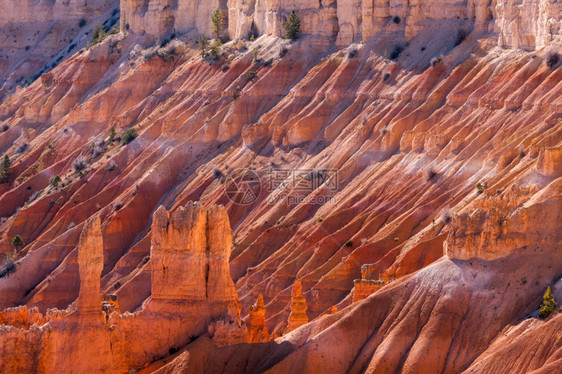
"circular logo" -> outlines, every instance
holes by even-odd
[[[257,201],[262,191],[262,186],[261,179],[255,171],[248,169],[235,169],[226,178],[226,189],[225,193],[229,200],[238,205],[250,205]]]

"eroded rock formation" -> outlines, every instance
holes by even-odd
[[[55,68],[0,104],[0,150],[12,159],[9,176],[0,186],[0,254],[12,253],[11,237],[21,235],[27,243],[12,259],[14,267],[0,281],[2,356],[8,371],[54,371],[74,365],[81,370],[122,371],[143,366],[185,348],[170,368],[256,368],[278,372],[310,372],[327,367],[336,372],[381,370],[411,372],[425,371],[497,370],[510,350],[522,350],[518,338],[504,350],[501,334],[531,315],[545,287],[560,278],[559,257],[561,68],[551,53],[559,50],[559,1],[475,1],[440,1],[246,1],[187,2],[123,1],[123,31],[80,53],[73,53],[91,39],[86,35],[97,23],[118,18],[110,8],[90,19],[77,36],[80,44],[51,58]],[[100,312],[78,314],[76,300],[81,294],[80,234],[93,216],[100,217],[104,259],[100,290],[104,293]],[[292,312],[292,280],[302,280],[300,322],[311,321],[278,340],[260,344],[237,344],[249,340],[247,328],[239,323],[239,309],[247,315],[261,293],[267,301],[267,314],[256,308],[257,328],[282,333]],[[228,18],[222,35],[240,39],[224,45],[221,63],[201,59],[195,38],[210,31],[209,13],[218,6]],[[557,335],[548,335],[535,358],[522,354],[510,366],[514,371],[556,366]],[[224,193],[237,188],[236,170],[251,170],[262,191],[256,200],[237,205]],[[303,39],[292,43],[280,40],[284,19],[294,6],[303,20]],[[140,135],[127,145],[116,140],[132,127]],[[544,329],[531,323],[533,342]],[[26,47],[8,59],[16,66]],[[72,361],[84,353],[101,359]],[[225,218],[227,211],[237,235],[233,236]],[[250,32],[259,36],[255,41],[240,40]],[[12,346],[21,347],[19,356],[8,355]],[[324,178],[336,169],[335,184]],[[88,340],[97,355],[80,345]],[[86,299],[94,306],[95,291]],[[225,208],[203,208],[221,203]]]
[[[103,240],[101,230],[101,221],[98,216],[86,223],[80,237],[78,252],[78,262],[80,277],[80,289],[77,301],[78,313],[82,314],[97,313],[101,312],[101,305],[102,301],[100,285],[101,275],[103,268]]]
[[[425,0],[411,1],[397,1],[325,0],[321,1],[309,0],[296,2],[287,0],[275,1],[271,0],[253,1],[237,0],[189,1],[181,0],[173,4],[159,0],[121,0],[121,7],[123,14],[122,20],[134,32],[144,32],[157,36],[164,36],[173,32],[183,33],[195,29],[200,33],[211,34],[210,14],[216,9],[222,10],[225,17],[225,34],[232,38],[246,38],[252,35],[263,35],[284,36],[283,25],[292,9],[297,10],[301,19],[303,34],[336,39],[339,46],[346,46],[355,42],[365,41],[380,33],[399,33],[405,41],[409,41],[421,33],[449,31],[452,37],[468,34],[473,29],[481,32],[496,31],[500,46],[531,49],[547,47],[560,42],[560,16],[562,9],[558,0],[526,0],[520,3],[509,1],[490,2],[485,0],[472,0],[464,2],[454,2],[447,0],[429,1]]]
[[[78,261],[80,277],[80,290],[76,306],[71,306],[65,311],[50,311],[44,316],[35,309],[30,310],[26,307],[7,309],[0,313],[0,357],[7,372],[28,372],[51,373],[64,371],[124,373],[154,361],[158,354],[166,354],[189,342],[190,337],[208,332],[218,346],[247,342],[248,338],[246,327],[241,325],[237,295],[227,266],[221,266],[222,261],[228,266],[231,241],[208,243],[207,238],[232,237],[231,230],[224,207],[214,207],[207,209],[196,203],[190,203],[184,208],[180,208],[169,218],[168,212],[162,207],[155,212],[153,220],[153,236],[151,249],[153,296],[139,312],[121,314],[118,309],[115,296],[107,298],[113,305],[102,310],[102,298],[100,294],[100,277],[103,267],[103,243],[100,217],[89,220],[82,231],[78,252]],[[27,348],[14,355],[13,348],[22,346]],[[193,278],[190,273],[204,275]],[[189,269],[182,267],[187,261]],[[225,287],[219,291],[212,287]],[[210,276],[213,272],[214,282]]]
[[[464,211],[453,219],[451,233],[446,242],[446,252],[449,257],[466,260],[472,258],[478,258],[492,260],[507,256],[515,250],[533,245],[540,245],[548,248],[559,245],[559,238],[557,234],[562,227],[562,202],[558,199],[546,199],[540,194],[531,199],[537,188],[520,188],[513,185],[498,196],[486,196],[477,200]]]
[[[250,307],[249,310],[248,325],[247,323],[249,337],[248,341],[251,343],[261,343],[270,341],[271,337],[266,326],[266,309],[264,303],[263,295],[260,294],[257,299],[255,304]]]
[[[284,332],[287,333],[292,331],[308,323],[309,321],[307,314],[307,305],[306,300],[303,295],[301,280],[296,280],[292,288],[291,299],[291,311],[288,318],[287,322],[287,326]]]

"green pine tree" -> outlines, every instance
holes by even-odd
[[[548,286],[543,296],[543,301],[540,307],[539,312],[539,316],[541,319],[545,319],[549,316],[554,312],[555,312],[558,306],[556,302],[553,297],[551,288]]]
[[[222,44],[218,38],[215,38],[211,47],[211,55],[215,58],[221,57],[220,56],[221,52]]]
[[[301,27],[300,19],[294,9],[289,16],[288,20],[287,21],[284,25],[286,39],[295,40],[299,37],[300,33],[300,25]]]
[[[11,241],[12,245],[15,247],[16,251],[19,251],[20,248],[24,246],[25,243],[20,235],[17,235],[13,237]]]
[[[114,126],[113,125],[110,129],[109,140],[110,144],[111,142],[112,144],[115,139],[116,135],[116,131]]]
[[[3,159],[2,162],[2,169],[7,173],[11,165],[11,162],[9,156],[6,154]]]
[[[216,9],[216,10],[212,12],[211,16],[212,28],[212,32],[215,36],[216,39],[218,39],[223,29],[223,25],[224,19],[223,15],[220,9]]]
[[[209,41],[208,37],[204,34],[202,34],[199,39],[198,42],[199,47],[201,51],[201,55],[203,59],[204,58],[206,57],[208,53],[207,51],[209,47]]]
[[[7,181],[8,177],[8,171],[11,165],[11,162],[8,155],[5,155],[0,166],[0,183],[3,183]]]

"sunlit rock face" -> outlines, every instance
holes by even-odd
[[[233,38],[247,38],[251,35],[264,35],[283,36],[285,23],[290,12],[296,9],[301,19],[302,33],[336,40],[338,45],[343,46],[366,40],[380,33],[397,36],[407,42],[423,32],[450,32],[464,36],[474,30],[481,32],[491,31],[497,32],[500,46],[531,49],[542,48],[560,41],[560,14],[562,10],[559,2],[551,0],[526,0],[520,3],[505,1],[470,0],[465,2],[454,2],[447,0],[430,1],[426,0],[404,1],[373,0],[368,1],[356,0],[308,0],[304,1],[282,0],[234,0],[192,1],[182,0],[172,3],[160,0],[121,0],[121,8],[124,16],[122,20],[134,32],[145,32],[156,37],[176,32],[182,33],[194,30],[211,36],[210,14],[218,8],[224,16],[224,28],[222,36]]]
[[[153,361],[158,354],[162,355],[189,342],[191,337],[208,332],[217,345],[222,346],[248,342],[247,328],[241,324],[237,293],[229,273],[228,262],[232,240],[226,242],[214,239],[212,246],[206,239],[232,238],[230,226],[224,207],[215,206],[207,210],[197,204],[189,204],[184,208],[179,209],[168,219],[168,212],[162,207],[154,213],[151,252],[153,270],[152,285],[153,296],[135,314],[104,310],[100,290],[100,277],[103,267],[103,242],[100,217],[96,217],[86,222],[80,236],[78,259],[80,291],[76,303],[61,311],[49,310],[44,316],[35,308],[22,307],[5,309],[0,314],[0,357],[7,372],[29,372],[54,373],[65,371],[122,373],[141,368]],[[212,277],[192,278],[183,266],[186,262],[194,275],[214,273]],[[26,349],[15,355],[12,348],[25,345]],[[178,257],[181,253],[199,261],[190,261]],[[209,249],[212,254],[212,265],[209,267]],[[200,254],[195,250],[200,244]]]
[[[306,324],[309,320],[306,312],[307,308],[306,300],[303,296],[302,289],[302,285],[300,280],[296,280],[294,284],[292,289],[291,298],[291,312],[289,315],[287,323],[287,328],[285,329],[285,333],[290,332]]]
[[[15,13],[13,3],[7,4],[5,44],[13,43],[17,53],[2,49],[6,70],[0,110],[0,158],[7,154],[12,162],[0,186],[0,360],[10,372],[61,372],[70,366],[80,372],[124,372],[143,369],[147,372],[377,372],[528,372],[543,367],[557,373],[560,316],[544,321],[535,318],[544,291],[550,284],[561,303],[560,233],[562,70],[554,52],[560,52],[560,2],[552,1],[255,1],[123,1],[119,12],[116,2],[89,2],[85,11],[75,2],[23,2]],[[210,13],[217,8],[224,16],[222,59],[203,58],[196,41],[201,33],[211,36]],[[284,21],[294,8],[302,21],[302,38],[293,42],[282,39]],[[240,203],[227,192],[241,193],[239,171],[252,171],[249,183],[260,192]],[[115,23],[122,27],[99,43],[91,46],[95,26]],[[9,30],[16,22],[29,33],[41,32],[29,48]],[[29,84],[16,85],[20,68],[31,78],[48,61],[49,68]],[[51,6],[44,23],[31,11]],[[22,246],[11,245],[16,234],[25,240]],[[137,135],[126,144],[125,135],[134,129]],[[527,340],[538,348],[529,352]],[[84,26],[71,32],[85,17]]]
[[[248,331],[249,336],[248,337],[250,343],[258,343],[269,342],[271,338],[266,326],[266,309],[264,303],[263,295],[260,294],[257,299],[255,304],[249,308]]]

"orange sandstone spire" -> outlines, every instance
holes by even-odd
[[[302,291],[302,285],[300,280],[296,280],[293,286],[292,293],[291,312],[288,319],[288,325],[285,333],[292,331],[301,326],[309,322],[308,317],[306,313],[307,309],[307,305],[306,300],[303,296]]]
[[[257,343],[268,342],[272,339],[265,324],[265,319],[266,309],[265,309],[263,296],[264,295],[260,294],[257,299],[255,304],[249,308],[249,322],[248,326],[249,340],[250,343]]]
[[[101,222],[99,216],[87,221],[81,234],[78,250],[78,258],[80,281],[80,287],[78,299],[78,310],[80,314],[92,313],[101,311],[100,277],[103,269],[103,242],[101,230]]]

